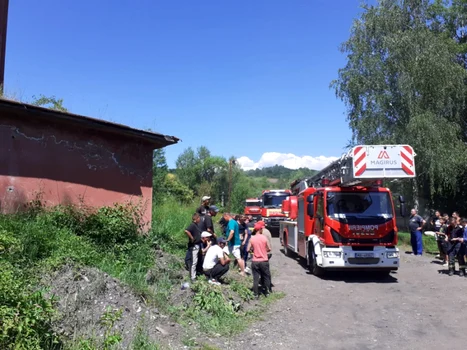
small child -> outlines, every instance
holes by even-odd
[[[439,231],[436,235],[436,238],[441,259],[443,260],[443,266],[446,267],[448,266],[448,260],[447,247],[448,245],[446,233],[447,227],[445,218],[441,217],[440,219],[439,217],[440,225],[441,225]]]

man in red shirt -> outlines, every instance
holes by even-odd
[[[256,233],[249,241],[247,250],[252,252],[253,255],[251,267],[253,274],[253,290],[256,297],[259,297],[258,286],[260,278],[264,285],[262,286],[265,290],[265,295],[268,295],[271,291],[271,277],[269,265],[268,254],[271,250],[271,247],[266,237],[262,235],[263,226],[257,222],[254,227]]]

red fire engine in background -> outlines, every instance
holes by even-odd
[[[281,221],[287,219],[287,215],[282,211],[282,204],[284,200],[292,194],[290,190],[280,189],[276,190],[263,190],[261,198],[262,201],[261,206],[261,215],[262,219],[265,223],[266,227],[272,232],[273,231],[277,232],[279,229],[279,225]]]
[[[280,223],[280,239],[286,255],[297,254],[307,260],[308,267],[313,274],[320,275],[327,270],[354,269],[376,270],[388,274],[399,267],[399,250],[397,246],[397,231],[395,210],[390,190],[382,186],[382,179],[405,179],[415,177],[414,151],[410,145],[366,145],[355,147],[349,152],[312,177],[296,181],[291,185],[292,195],[283,202],[283,211],[289,215],[289,219]],[[404,198],[399,196],[401,215],[405,216],[405,205]]]
[[[246,215],[250,215],[252,216],[254,221],[258,221],[261,220],[261,199],[255,198],[249,198],[245,200],[244,214]]]

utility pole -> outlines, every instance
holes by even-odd
[[[7,30],[8,14],[9,0],[0,0],[0,96],[3,95],[4,87],[4,82],[5,62],[6,48]]]
[[[234,159],[230,159],[232,160],[229,160],[229,185],[228,202],[228,210],[229,214],[231,210],[231,200],[232,182],[232,164],[234,164],[236,163]]]

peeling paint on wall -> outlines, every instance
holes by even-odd
[[[0,119],[0,212],[13,212],[18,210],[20,203],[31,200],[40,187],[44,201],[51,205],[67,202],[72,203],[84,199],[87,204],[94,206],[111,205],[116,202],[142,200],[148,204],[144,216],[149,221],[151,217],[152,191],[152,162],[153,146],[142,141],[102,131],[73,127],[66,124],[48,124],[33,120],[29,122],[2,115]]]

